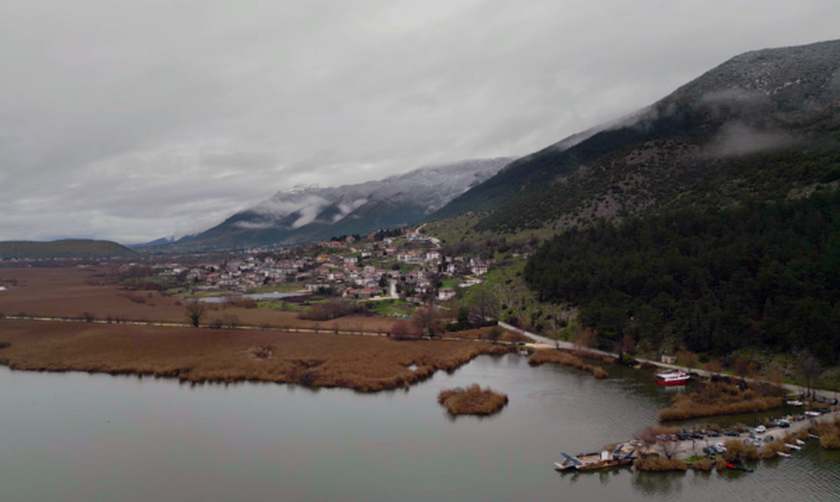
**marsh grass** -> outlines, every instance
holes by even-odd
[[[439,340],[402,343],[380,337],[303,333],[290,333],[256,330],[215,330],[207,328],[167,327],[88,323],[38,322],[5,319],[0,322],[0,331],[9,347],[3,350],[1,362],[17,370],[78,371],[117,374],[135,374],[171,377],[190,382],[234,382],[247,380],[298,384],[315,387],[342,387],[368,392],[405,387],[429,377],[437,370],[452,371],[481,354],[500,355],[506,353],[506,347],[484,343]],[[254,356],[252,348],[272,347],[271,356],[263,359]]]
[[[746,444],[738,440],[729,440],[723,443],[727,450],[722,456],[725,459],[729,462],[747,460],[755,460],[761,458],[757,447],[751,444]]]
[[[810,428],[810,431],[820,437],[819,441],[821,446],[826,449],[840,449],[840,419],[836,418],[830,422],[821,422]]]
[[[695,392],[690,393],[680,392],[674,396],[673,406],[659,411],[659,420],[664,421],[683,420],[695,418],[722,415],[749,413],[781,407],[783,398],[779,395],[779,391],[776,387],[760,385],[741,390],[737,385],[724,382],[703,382]]]
[[[603,368],[585,363],[582,359],[566,351],[556,350],[538,350],[532,354],[529,360],[530,365],[535,366],[546,363],[555,364],[572,367],[591,373],[595,377],[601,379],[606,378],[610,375]]]
[[[688,464],[690,468],[696,471],[711,471],[714,466],[713,462],[708,458],[698,459],[693,461]]]
[[[678,471],[685,471],[689,468],[685,461],[674,459],[668,459],[664,457],[654,456],[648,456],[637,459],[634,464],[637,469],[641,471],[655,472]]]
[[[448,409],[450,414],[455,415],[469,414],[472,415],[490,415],[499,412],[508,402],[508,398],[506,394],[496,392],[489,388],[483,389],[477,384],[472,384],[465,389],[460,387],[451,389],[445,389],[440,392],[438,396],[438,402]]]

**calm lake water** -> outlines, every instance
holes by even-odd
[[[205,385],[193,386],[170,380],[75,373],[59,374],[16,372],[0,367],[0,485],[5,501],[188,501],[273,500],[470,501],[551,500],[598,501],[668,500],[809,501],[840,500],[840,453],[820,450],[812,441],[791,459],[757,464],[755,473],[667,474],[637,473],[625,468],[606,472],[561,474],[552,469],[561,452],[577,453],[629,438],[635,430],[655,422],[656,410],[669,401],[669,392],[651,384],[650,374],[620,369],[614,378],[598,381],[587,375],[554,366],[529,367],[525,357],[510,355],[498,358],[482,356],[452,374],[440,373],[412,389],[369,395],[334,389],[315,390],[272,384]],[[493,418],[449,417],[435,400],[439,389],[476,382],[507,393],[511,404]]]

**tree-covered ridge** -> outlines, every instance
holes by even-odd
[[[15,241],[8,241],[0,242],[0,259],[42,259],[65,258],[89,258],[112,257],[136,257],[137,253],[117,243],[111,241],[80,239],[68,239],[49,242]]]
[[[602,222],[583,230],[571,230],[544,244],[529,260],[523,275],[544,301],[567,302],[580,307],[579,316],[582,325],[597,330],[599,345],[609,347],[626,337],[654,350],[667,341],[694,351],[723,354],[742,347],[761,346],[780,351],[803,346],[825,361],[837,363],[840,357],[840,193],[818,193],[808,198],[777,203],[748,202],[726,210],[686,208],[645,218],[630,217],[618,225]]]

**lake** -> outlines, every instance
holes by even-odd
[[[594,473],[558,473],[552,469],[562,450],[573,454],[632,437],[633,432],[656,421],[656,410],[669,402],[671,393],[652,384],[650,373],[615,367],[613,379],[597,380],[588,375],[553,366],[529,367],[525,357],[509,355],[496,358],[482,356],[451,374],[441,372],[409,390],[362,394],[340,389],[315,389],[271,384],[191,385],[172,380],[77,373],[54,374],[0,370],[0,483],[6,501],[126,501],[173,500],[183,501],[278,500],[466,501],[555,500],[595,501],[672,500],[705,501],[715,499],[746,501],[833,500],[840,498],[840,452],[821,451],[813,441],[790,459],[759,463],[754,473],[669,474],[638,473],[626,468]],[[509,394],[510,404],[494,418],[449,417],[435,399],[440,389],[476,382]]]

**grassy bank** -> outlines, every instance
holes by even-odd
[[[275,331],[209,329],[57,322],[32,322],[3,319],[0,323],[0,341],[10,345],[0,350],[0,362],[14,369],[46,371],[79,371],[118,374],[134,374],[170,377],[192,382],[231,382],[248,380],[300,384],[315,387],[342,387],[367,392],[404,387],[428,377],[436,370],[453,370],[481,354],[503,354],[507,347],[485,343],[446,341],[399,342],[380,337],[288,333]]]
[[[502,393],[496,392],[489,388],[483,389],[477,384],[473,384],[465,388],[443,389],[438,396],[438,402],[448,409],[450,414],[455,415],[469,414],[472,415],[491,415],[500,411],[508,402],[508,396]]]
[[[533,353],[528,361],[530,365],[535,366],[546,363],[556,364],[576,368],[590,373],[600,379],[609,377],[609,373],[602,368],[585,363],[584,361],[568,352],[560,350],[539,350]]]

